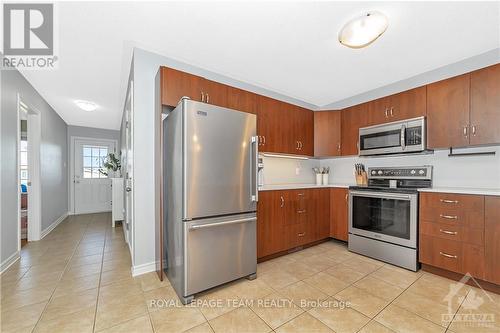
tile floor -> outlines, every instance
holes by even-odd
[[[240,280],[199,295],[191,305],[182,307],[168,281],[160,282],[153,272],[133,279],[130,272],[130,255],[120,227],[111,229],[110,214],[94,214],[69,217],[41,241],[30,243],[22,249],[22,258],[1,276],[1,332],[283,332],[500,332],[500,296],[422,272],[414,273],[348,252],[344,244],[332,241],[259,264],[257,280]]]

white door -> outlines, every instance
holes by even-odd
[[[125,111],[126,121],[125,135],[126,144],[123,164],[125,173],[124,175],[125,181],[125,224],[124,226],[125,239],[128,243],[130,238],[129,237],[133,223],[132,221],[133,217],[133,194],[132,189],[133,181],[132,183],[133,175],[133,167],[132,163],[133,159],[132,124],[133,91],[133,82],[131,82],[129,89],[129,94],[126,101]]]
[[[76,139],[74,146],[74,213],[79,214],[111,211],[111,179],[101,171],[105,159],[108,154],[115,151],[115,143],[111,141],[88,140],[84,139]]]

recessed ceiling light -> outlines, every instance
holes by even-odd
[[[388,20],[385,15],[377,11],[372,11],[353,19],[343,26],[339,34],[339,41],[341,44],[351,48],[360,48],[368,46],[370,44],[383,34],[387,28],[388,24]]]
[[[97,104],[94,103],[89,101],[81,100],[76,100],[75,103],[78,107],[85,111],[93,111],[97,109]]]

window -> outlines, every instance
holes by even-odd
[[[28,180],[29,182],[28,173],[28,144],[27,140],[22,139],[20,142],[20,183],[27,186]]]
[[[83,145],[83,178],[91,179],[98,178],[107,178],[107,176],[98,170],[102,168],[108,153],[108,147],[102,146],[97,146]]]

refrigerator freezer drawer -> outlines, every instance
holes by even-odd
[[[215,218],[193,221],[185,223],[186,244],[187,248],[186,255],[186,283],[184,296],[189,296],[207,289],[256,273],[257,264],[256,253],[256,225],[257,221],[256,214],[252,213],[221,218]]]

